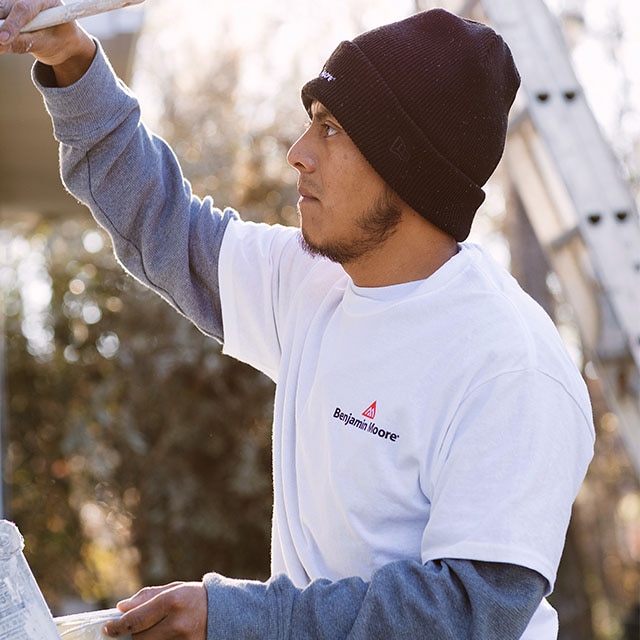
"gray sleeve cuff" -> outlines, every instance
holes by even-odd
[[[51,67],[38,62],[33,65],[31,75],[33,83],[43,96],[46,108],[52,119],[55,138],[60,142],[83,148],[90,148],[96,140],[101,139],[104,129],[111,127],[112,122],[122,119],[123,114],[131,110],[134,99],[129,89],[116,77],[100,43],[96,39],[97,49],[93,62],[83,77],[74,84],[67,87],[56,87]],[[98,108],[101,114],[95,113]]]
[[[216,573],[209,573],[204,576],[203,582],[207,591],[208,605],[207,640],[230,638],[242,638],[246,640],[278,638],[277,630],[271,628],[273,618],[269,609],[276,606],[276,599],[269,592],[269,584],[255,581],[230,579]]]

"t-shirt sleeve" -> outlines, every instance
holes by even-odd
[[[276,381],[278,369],[282,354],[282,344],[281,333],[285,328],[290,309],[301,292],[306,278],[313,268],[316,260],[302,250],[298,241],[298,232],[296,228],[233,220],[227,226],[220,253],[220,289],[224,335],[224,353],[251,365]]]
[[[581,484],[592,453],[593,433],[589,416],[585,416],[581,407],[558,381],[539,371],[529,369],[500,375],[472,391],[460,407],[444,439],[438,459],[430,476],[433,494],[430,518],[422,539],[422,562],[440,558],[462,558],[518,564],[535,570],[547,579],[551,590],[554,583],[575,496]]]

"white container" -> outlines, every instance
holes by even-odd
[[[16,525],[6,520],[0,520],[0,640],[60,640],[53,618],[23,554],[24,541]]]
[[[119,618],[122,614],[118,609],[110,609],[69,615],[55,618],[55,624],[62,640],[102,640],[107,637],[102,632],[102,628],[106,622]],[[130,636],[124,636],[121,640],[130,640]]]

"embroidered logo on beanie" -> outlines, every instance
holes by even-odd
[[[340,43],[325,64],[320,75],[303,86],[302,102],[309,112],[312,100],[318,100],[332,113],[373,167],[405,202],[432,223],[460,241],[468,236],[474,215],[485,197],[482,187],[496,168],[504,149],[509,111],[519,86],[520,79],[508,46],[494,30],[483,24],[461,18],[442,9],[433,9],[361,34],[352,40]]]
[[[409,150],[407,145],[401,136],[398,136],[390,148],[390,151],[395,155],[402,161],[407,162],[410,160],[410,155]]]
[[[319,77],[324,79],[330,82],[334,81],[336,78],[325,70],[322,70],[320,74],[319,73]]]

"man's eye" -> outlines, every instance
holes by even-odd
[[[328,137],[332,136],[338,133],[338,130],[331,125],[326,123],[322,125],[325,132],[325,135]]]

